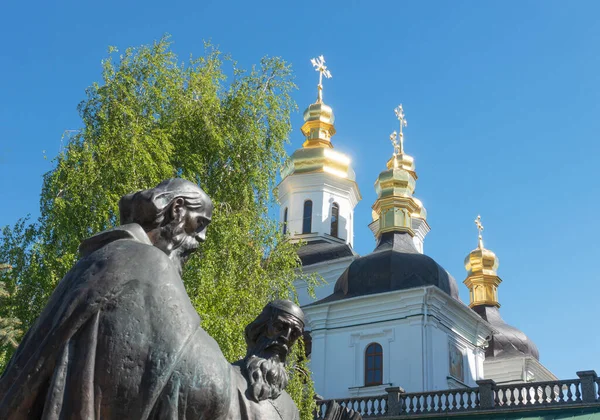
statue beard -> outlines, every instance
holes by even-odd
[[[183,267],[190,257],[198,248],[199,244],[195,237],[186,233],[183,221],[177,223],[173,222],[161,227],[161,237],[167,245],[166,253],[177,267],[180,275],[181,275]]]
[[[274,399],[279,396],[288,383],[288,376],[284,362],[280,360],[280,356],[275,354],[267,358],[261,356],[262,351],[271,345],[278,343],[276,341],[272,341],[265,337],[262,337],[254,350],[252,355],[246,357],[245,361],[245,365],[249,383],[248,392],[250,398],[257,402],[268,399]]]

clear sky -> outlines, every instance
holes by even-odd
[[[0,186],[3,198],[0,210],[0,225],[11,224],[28,212],[37,217],[41,175],[52,167],[43,154],[54,157],[61,147],[61,134],[81,125],[75,106],[84,98],[84,88],[100,79],[101,63],[110,44],[123,48],[152,42],[166,32],[172,34],[173,48],[182,58],[202,54],[202,42],[208,38],[247,68],[265,55],[279,55],[293,64],[299,89],[294,95],[301,111],[296,114],[289,152],[301,145],[302,110],[315,99],[317,77],[308,60],[323,53],[334,78],[325,81],[324,99],[336,112],[335,148],[351,156],[363,197],[355,212],[355,249],[363,256],[374,248],[374,239],[367,227],[375,197],[373,183],[393,151],[388,136],[398,126],[392,109],[403,103],[408,122],[405,132],[405,150],[415,158],[418,179],[416,195],[426,205],[432,230],[425,240],[425,250],[458,280],[463,301],[468,301],[463,260],[478,240],[473,218],[482,214],[485,245],[499,256],[501,313],[507,322],[520,328],[538,344],[542,362],[560,378],[574,378],[577,370],[595,369],[600,373],[600,340],[598,331],[600,238],[598,169],[600,121],[600,3],[596,1],[395,1],[385,2],[331,1],[325,2],[143,1],[38,1],[5,3],[0,18],[0,33],[4,42],[0,50]]]

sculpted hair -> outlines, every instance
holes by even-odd
[[[162,182],[155,188],[140,191],[130,194],[125,195],[119,200],[120,221],[121,225],[132,223],[138,223],[144,230],[148,231],[160,226],[165,222],[165,217],[172,204],[175,199],[179,198],[183,199],[187,208],[201,208],[207,205],[212,205],[211,200],[202,189],[195,184],[189,181],[177,178],[173,178]]]

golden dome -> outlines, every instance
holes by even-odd
[[[335,119],[332,108],[323,102],[322,87],[322,77],[330,78],[331,74],[324,64],[324,59],[322,55],[317,59],[311,59],[312,64],[319,73],[319,80],[317,101],[309,106],[304,112],[304,123],[300,130],[306,138],[301,149],[296,150],[292,155],[282,170],[281,175],[283,179],[291,174],[325,172],[344,179],[355,180],[355,175],[351,165],[351,159],[344,154],[333,150],[331,138],[336,132],[334,124]]]
[[[331,142],[331,138],[336,132],[334,125],[334,114],[332,108],[322,102],[317,102],[310,105],[304,112],[304,118],[305,122],[301,128],[301,130],[306,139],[303,145],[304,148],[325,147],[333,148]]]
[[[464,263],[467,271],[467,278],[463,281],[470,291],[470,307],[483,305],[500,307],[497,294],[497,287],[502,281],[497,274],[497,270],[499,265],[499,261],[495,253],[488,249],[484,248],[481,232],[484,228],[481,224],[481,218],[479,215],[475,220],[479,232],[478,243],[478,247],[469,253],[465,259]]]
[[[403,137],[402,128],[407,125],[401,104],[395,111],[400,123],[400,133],[393,132],[389,137],[394,146],[394,154],[387,163],[387,169],[380,173],[375,183],[375,187],[378,197],[373,206],[373,221],[379,221],[379,225],[373,229],[378,239],[383,233],[393,231],[406,232],[414,237],[415,233],[412,228],[412,218],[418,218],[426,221],[427,213],[421,201],[413,196],[418,178],[415,169],[414,158],[403,151]]]

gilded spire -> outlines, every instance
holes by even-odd
[[[300,129],[305,137],[303,147],[295,151],[282,170],[282,179],[292,174],[325,172],[336,176],[354,181],[355,177],[349,157],[334,150],[330,139],[336,132],[334,125],[334,115],[331,107],[323,103],[322,86],[323,78],[332,78],[331,73],[325,65],[325,60],[322,55],[317,58],[311,59],[311,64],[319,74],[318,94],[317,101],[309,106],[304,112],[304,123]]]
[[[474,222],[475,222],[476,225],[478,230],[478,248],[480,249],[484,249],[482,236],[482,232],[484,229],[483,225],[481,223],[481,217],[482,216],[478,215]]]
[[[478,246],[465,258],[465,267],[467,271],[467,278],[463,281],[470,291],[470,307],[483,305],[500,307],[497,294],[497,287],[502,281],[497,274],[497,270],[499,263],[498,259],[492,251],[484,248],[482,236],[483,227],[480,215],[474,221],[478,231]]]
[[[331,138],[335,133],[333,109],[323,102],[323,84],[322,86],[323,77],[328,78],[332,77],[331,72],[327,69],[323,55],[316,58],[311,59],[311,63],[315,69],[319,74],[318,92],[317,101],[309,106],[304,112],[304,118],[305,122],[301,128],[302,133],[305,135],[306,139],[303,145],[304,148],[325,147],[333,148],[331,142]]]
[[[412,237],[416,234],[413,227],[422,223],[426,224],[426,212],[421,202],[413,196],[417,178],[414,165],[414,159],[404,152],[403,128],[407,125],[402,105],[399,105],[394,111],[400,124],[400,129],[399,133],[395,131],[389,136],[394,149],[392,158],[387,163],[387,170],[381,172],[375,184],[378,197],[373,207],[373,223],[378,222],[372,229],[377,237],[386,232],[396,231],[409,233]]]
[[[322,103],[322,92],[323,88],[322,81],[323,75],[327,78],[332,78],[331,72],[330,72],[325,65],[325,60],[323,54],[317,58],[311,59],[311,63],[317,72],[319,72],[319,77],[318,92],[317,103]]]

